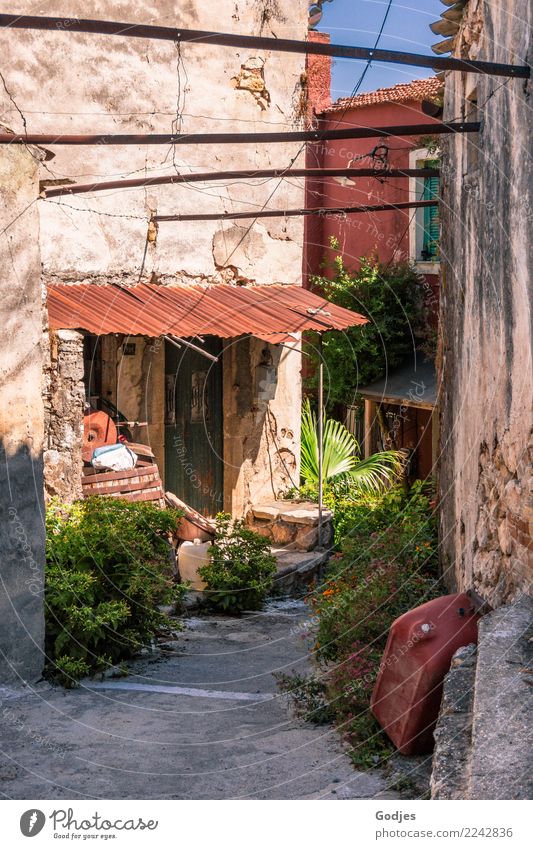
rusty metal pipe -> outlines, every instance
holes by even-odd
[[[449,70],[500,76],[530,78],[530,67],[455,58],[427,56],[419,54],[348,45],[329,44],[267,37],[148,25],[143,25],[87,19],[0,14],[0,27],[16,29],[33,29],[69,33],[84,33],[156,40],[165,40],[177,43],[207,44],[256,50],[321,55],[343,58],[408,65],[441,70]]]
[[[378,127],[361,127],[333,130],[321,130],[282,132],[248,133],[142,134],[42,134],[36,133],[20,134],[0,133],[0,144],[73,145],[104,145],[186,144],[195,145],[311,142],[318,142],[332,140],[429,135],[438,135],[456,133],[478,133],[481,127],[480,122],[435,123],[396,125]]]
[[[437,200],[418,201],[361,206],[351,206],[335,208],[308,208],[281,210],[264,210],[240,212],[173,215],[158,215],[152,217],[155,222],[195,221],[207,221],[288,217],[317,215],[324,216],[387,211],[393,211],[433,206],[439,205]]]
[[[432,168],[394,169],[360,168],[304,168],[294,169],[281,168],[250,171],[240,170],[172,175],[149,178],[139,178],[71,185],[48,189],[44,187],[43,194],[47,198],[93,192],[170,184],[180,184],[243,179],[307,177],[310,181],[331,177],[342,176],[353,178],[362,177],[392,178],[407,177],[427,178],[439,176],[439,169]]]

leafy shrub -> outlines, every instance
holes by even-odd
[[[309,714],[314,702],[309,698],[319,686],[320,697],[351,746],[351,757],[358,766],[373,765],[391,745],[370,712],[370,698],[390,626],[395,619],[410,609],[443,593],[437,578],[437,531],[430,484],[417,482],[408,494],[399,486],[379,496],[360,495],[349,500],[344,489],[339,496],[331,487],[326,492],[326,501],[333,511],[338,552],[331,558],[324,583],[310,594],[309,600],[316,619],[315,656],[321,670],[319,684],[303,686],[297,677],[292,689],[294,698],[301,703],[307,700]],[[285,691],[291,691],[289,683],[284,682]],[[300,716],[306,712],[300,707]]]
[[[259,609],[272,584],[273,577],[276,571],[276,560],[270,552],[270,544],[267,539],[245,527],[241,520],[232,520],[228,514],[220,513],[216,519],[216,530],[214,542],[209,548],[212,561],[198,570],[200,577],[205,581],[208,605],[226,612],[239,612],[245,610]]]
[[[322,680],[313,676],[304,676],[297,674],[274,673],[274,677],[279,689],[290,697],[294,707],[296,715],[307,721],[317,725],[327,724],[333,722],[335,718],[335,713],[328,703],[328,691],[326,683]]]
[[[432,514],[430,485],[418,482],[407,495],[401,487],[393,488],[379,498],[365,498],[358,502],[340,501],[335,508],[336,535],[339,539],[340,552],[332,558],[326,577],[325,588],[311,599],[318,621],[319,654],[325,659],[335,659],[347,655],[354,640],[383,648],[391,622],[404,612],[440,593],[437,577],[437,532],[435,519]]]
[[[398,478],[404,465],[404,455],[398,451],[385,451],[376,453],[365,459],[361,459],[361,451],[356,439],[340,421],[324,416],[323,427],[322,449],[323,459],[321,476],[319,472],[319,440],[316,416],[312,410],[309,399],[305,399],[302,414],[301,449],[301,475],[305,483],[317,486],[320,478],[324,482],[343,479],[350,483],[353,491],[362,492],[379,493]]]
[[[357,387],[373,382],[385,374],[386,368],[391,369],[400,366],[413,351],[413,337],[417,345],[429,355],[427,338],[430,332],[427,319],[428,311],[424,301],[424,289],[415,267],[408,263],[381,264],[373,257],[361,258],[359,270],[351,270],[345,266],[342,256],[338,254],[333,261],[333,270],[326,269],[328,275],[312,277],[313,286],[323,291],[329,301],[362,314],[369,319],[369,324],[342,331],[332,331],[324,336],[322,348],[326,374],[329,404],[353,404]],[[307,352],[315,364],[319,361],[316,345],[308,345]],[[315,388],[317,379],[315,372],[309,381],[309,385]],[[339,246],[333,241],[332,246],[336,250]]]
[[[47,510],[46,579],[45,597],[46,647],[51,672],[58,673],[62,681],[68,684],[92,670],[97,670],[131,655],[150,640],[157,629],[168,621],[157,609],[157,605],[175,601],[183,589],[174,584],[169,553],[168,535],[175,528],[181,514],[175,510],[161,509],[149,503],[130,503],[120,499],[93,497],[70,505],[53,502]]]

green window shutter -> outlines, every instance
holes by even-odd
[[[424,208],[424,226],[423,253],[424,257],[431,261],[436,261],[439,257],[440,218],[438,205]],[[423,199],[428,200],[439,199],[439,177],[429,177],[424,179],[424,186]],[[428,160],[425,164],[426,167],[439,167],[439,160]]]

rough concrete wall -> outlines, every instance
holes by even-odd
[[[47,3],[43,14],[65,16],[65,26],[57,32],[0,32],[0,44],[10,61],[4,72],[9,89],[25,117],[28,132],[191,133],[280,131],[298,128],[302,122],[301,96],[304,56],[263,51],[256,57],[241,49],[100,36],[69,33],[68,19],[76,16],[304,39],[307,33],[308,0],[221,0],[216,4],[164,0],[130,3],[123,0],[70,0]],[[150,214],[261,208],[275,184],[259,180],[253,183],[169,186],[54,199],[40,203],[44,269],[47,279],[137,280],[142,266],[144,276],[192,282],[244,279],[264,283],[300,283],[303,223],[297,218],[256,223],[248,235],[244,226],[218,222],[161,224],[142,264]],[[55,157],[42,169],[42,180],[90,182],[108,177],[154,175],[240,168],[253,169],[288,165],[301,148],[300,144],[189,146],[102,146],[54,148]],[[280,184],[270,206],[300,207],[303,197],[302,181]],[[0,111],[16,130],[23,131],[22,119],[11,100],[1,91]],[[35,14],[35,3],[21,0],[16,12]],[[11,10],[8,0],[0,0],[1,11]],[[298,164],[305,162],[302,149]]]
[[[0,322],[3,329],[3,346],[0,371],[0,683],[33,682],[39,678],[43,665],[43,578],[44,556],[43,498],[43,408],[41,394],[42,359],[41,344],[42,335],[40,265],[38,234],[39,225],[36,207],[30,205],[37,194],[37,169],[38,151],[13,146],[0,149],[0,224],[2,261],[0,265]]]
[[[445,573],[450,586],[474,587],[495,606],[516,596],[520,588],[531,592],[533,565],[531,482],[531,399],[533,395],[531,326],[531,279],[533,270],[529,231],[533,206],[533,191],[529,145],[532,127],[531,82],[448,73],[445,94],[445,119],[475,115],[474,107],[464,99],[473,99],[475,89],[483,126],[479,136],[449,138],[445,141],[443,195],[443,253],[441,369],[442,378],[440,487],[442,510],[441,538]],[[457,53],[473,58],[520,63],[531,58],[532,9],[527,0],[498,4],[473,0],[467,5]]]
[[[304,56],[263,51],[255,56],[241,49],[75,34],[69,34],[69,19],[77,16],[303,39],[307,36],[308,0],[223,0],[216,4],[170,0],[103,3],[99,0],[71,0],[48,3],[43,14],[64,16],[64,26],[55,32],[0,32],[0,42],[9,52],[10,63],[5,72],[8,88],[25,117],[27,132],[192,133],[281,131],[300,128],[305,122]],[[283,208],[303,206],[303,181],[280,182],[269,201],[276,184],[259,179],[253,182],[182,185],[81,195],[40,202],[43,263],[46,280],[137,283],[140,279],[171,283],[253,282],[301,284],[303,221],[297,218],[239,222],[167,223],[149,231],[149,217],[155,213],[256,210],[266,205]],[[301,144],[187,146],[115,146],[104,144],[94,147],[53,147],[55,156],[40,172],[43,182],[84,182],[122,176],[146,176],[239,168],[252,170],[305,163]],[[151,421],[150,440],[163,470],[163,414],[137,416],[137,411],[163,405],[163,379],[158,401],[149,388],[143,398],[139,393],[138,374],[122,374],[119,406],[135,407],[135,417]],[[231,378],[226,379],[225,409],[228,413],[224,426],[233,444],[246,437],[245,421],[252,429],[253,450],[265,451],[271,437],[265,416],[258,422],[253,406],[236,424],[230,415],[235,402]],[[269,485],[267,456],[253,462],[247,454],[246,490],[260,495]],[[282,426],[294,433],[299,426],[299,389],[281,388],[287,368],[280,369],[280,395],[291,395]],[[17,130],[23,130],[23,119],[10,97],[0,91],[0,105]],[[18,13],[35,13],[31,0],[20,0]],[[0,10],[10,11],[8,0],[0,0]],[[233,448],[228,444],[228,463],[233,462]],[[298,386],[297,368],[288,370]]]
[[[47,333],[44,349],[47,353],[45,364],[43,389],[45,418],[44,480],[46,497],[56,497],[67,503],[81,497],[82,493],[81,480],[82,462],[83,413],[85,399],[83,357],[83,335],[71,330]]]
[[[259,340],[252,338],[228,343],[224,350],[224,380],[223,389],[225,410],[224,423],[224,494],[225,510],[243,515],[253,502],[257,504],[279,497],[299,483],[299,458],[301,391],[301,354],[266,345]],[[277,383],[272,387],[268,398],[256,398],[257,381],[256,369],[262,361],[265,348],[270,351],[274,364],[278,369]]]

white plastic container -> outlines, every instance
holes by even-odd
[[[210,562],[210,555],[207,553],[211,542],[201,542],[200,539],[196,539],[192,542],[186,541],[180,545],[178,553],[178,565],[180,576],[182,582],[188,581],[191,585],[191,588],[197,591],[204,591],[206,584],[198,575],[198,569]]]

